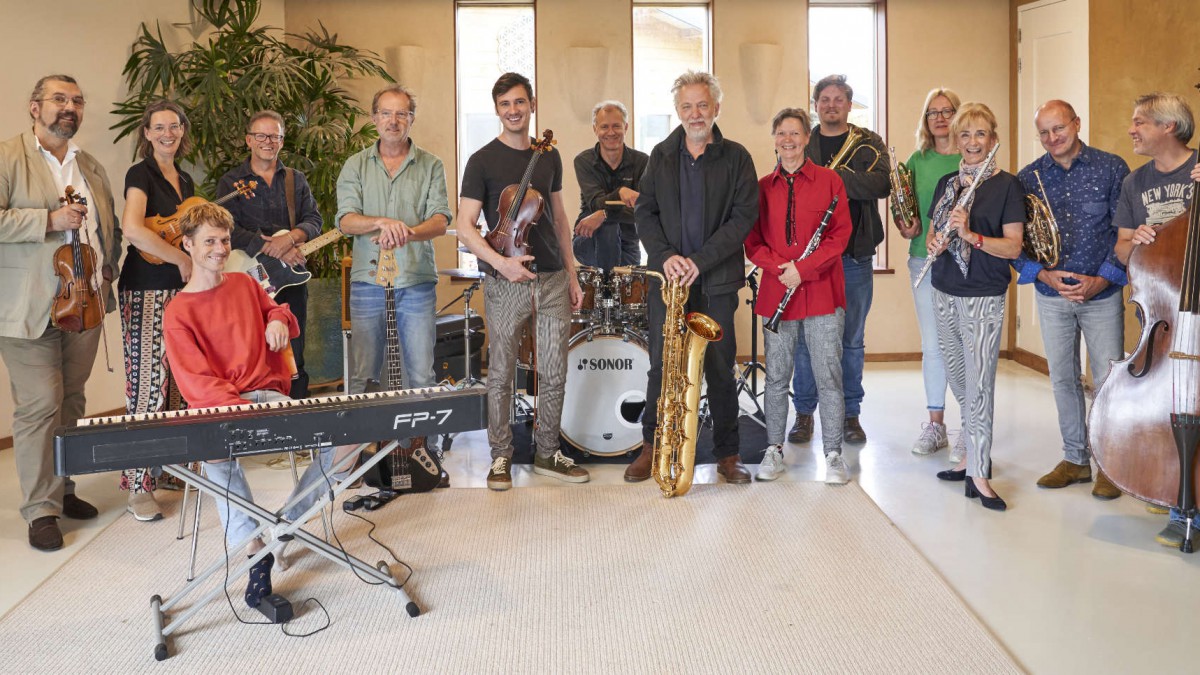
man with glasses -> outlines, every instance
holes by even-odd
[[[1080,335],[1086,343],[1094,387],[1098,390],[1108,374],[1110,362],[1124,357],[1124,311],[1121,287],[1126,282],[1124,266],[1116,257],[1117,228],[1113,221],[1124,179],[1130,170],[1122,158],[1086,145],[1079,137],[1081,122],[1073,107],[1063,100],[1050,100],[1038,108],[1034,121],[1044,153],[1017,174],[1027,193],[1045,199],[1057,223],[1061,241],[1059,262],[1052,270],[1023,253],[1012,265],[1019,271],[1018,283],[1035,283],[1037,308],[1063,443],[1064,460],[1036,482],[1041,488],[1059,488],[1092,481],[1091,454],[1087,444],[1085,398],[1081,378]],[[1121,492],[1099,470],[1091,495],[1101,499],[1115,499]]]
[[[890,190],[888,151],[881,138],[870,130],[858,128],[865,137],[863,145],[852,151],[845,163],[835,169],[846,187],[853,229],[842,258],[846,290],[846,304],[842,358],[844,397],[844,441],[848,443],[865,443],[866,435],[858,420],[864,393],[862,385],[865,350],[864,338],[866,321],[873,297],[873,256],[884,235],[878,200],[888,197]],[[853,102],[853,91],[843,75],[831,75],[820,80],[814,88],[813,99],[818,119],[809,140],[807,156],[826,167],[848,141],[850,127],[848,120]],[[796,346],[793,382],[793,403],[796,410],[796,421],[788,436],[788,441],[802,443],[812,439],[813,414],[818,404],[818,392],[807,347],[804,341],[799,341]]]
[[[109,282],[101,280],[102,269],[110,279],[120,256],[121,233],[116,218],[110,184],[103,167],[71,140],[83,122],[85,99],[75,79],[65,75],[51,75],[37,81],[28,104],[33,128],[0,144],[0,286],[7,291],[0,295],[0,355],[9,373],[14,406],[12,425],[16,468],[22,492],[21,515],[29,525],[28,540],[33,549],[50,551],[63,547],[63,535],[57,523],[59,518],[88,519],[98,516],[97,509],[76,496],[73,480],[55,475],[52,450],[56,425],[71,426],[86,413],[85,386],[93,367],[101,331],[99,326],[81,331],[52,323],[51,308],[59,286],[52,260],[57,249],[68,242],[69,231],[96,254],[96,278],[85,280],[98,288],[109,312],[117,307]],[[87,199],[85,203],[59,204],[68,186]]]
[[[311,189],[303,173],[285,166],[279,158],[285,136],[283,119],[276,111],[264,110],[253,115],[248,124],[245,139],[251,156],[243,163],[221,177],[216,194],[223,195],[232,192],[237,181],[256,181],[254,199],[236,199],[224,204],[234,218],[235,226],[231,234],[232,246],[252,257],[261,253],[280,260],[290,266],[303,266],[305,259],[297,246],[319,235],[323,221]],[[297,373],[291,384],[290,397],[294,399],[307,397],[309,377],[305,369],[304,346],[308,293],[304,283],[282,289],[275,296],[276,303],[287,304],[298,321],[300,332],[291,342]]]
[[[372,102],[372,119],[378,131],[380,140],[348,159],[337,180],[338,210],[334,221],[344,234],[353,237],[353,264],[351,272],[350,311],[353,331],[349,393],[363,393],[367,379],[381,380],[387,338],[385,310],[387,289],[376,281],[376,270],[381,250],[393,250],[398,271],[391,285],[405,388],[428,387],[434,383],[433,359],[434,355],[437,270],[432,239],[445,233],[451,218],[443,161],[416,145],[409,135],[418,109],[415,92],[400,84],[391,84],[376,92]]]

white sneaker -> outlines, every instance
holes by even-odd
[[[922,432],[912,448],[912,453],[918,455],[928,455],[948,446],[948,439],[946,425],[934,422],[929,422],[922,425]]]
[[[967,453],[965,432],[960,432],[957,438],[956,443],[948,457],[949,464],[957,465],[962,461],[966,454]]]
[[[825,483],[835,485],[845,484],[849,482],[849,471],[840,452],[832,452],[825,455],[827,471],[825,479]]]
[[[127,511],[133,515],[136,520],[143,522],[150,522],[161,520],[163,516],[152,492],[136,492],[130,491],[128,499]]]
[[[774,480],[784,472],[782,445],[771,445],[766,448],[764,457],[759,466],[757,476],[757,480],[762,481],[769,481]]]

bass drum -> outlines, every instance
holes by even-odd
[[[561,433],[566,440],[586,454],[616,456],[640,449],[642,442],[641,416],[645,407],[649,357],[647,343],[638,333],[628,330],[606,333],[590,328],[574,336],[570,340],[567,359],[568,366],[561,423]]]

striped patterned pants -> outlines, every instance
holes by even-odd
[[[977,297],[957,297],[934,289],[939,347],[945,362],[948,384],[961,409],[963,430],[966,440],[966,471],[969,476],[990,479],[996,371],[1005,307],[1005,296]]]
[[[536,282],[514,283],[502,277],[485,277],[483,286],[489,343],[487,386],[488,390],[488,435],[492,458],[503,457],[511,458],[513,454],[511,415],[516,360],[521,331],[531,314],[532,304],[536,300],[537,319],[536,332],[536,363],[538,376],[537,425],[534,435],[537,455],[545,458],[554,455],[560,448],[560,426],[567,370],[566,358],[571,316],[568,276],[565,270],[550,273],[539,273]]]
[[[138,414],[183,408],[179,392],[170,373],[162,337],[165,308],[178,290],[148,290],[144,291],[123,291],[119,294],[126,379],[127,414]],[[119,488],[135,492],[155,491],[156,487],[156,476],[159,472],[158,466],[123,470]]]

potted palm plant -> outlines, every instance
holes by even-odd
[[[261,9],[260,0],[192,0],[195,20],[185,25],[197,39],[179,51],[169,49],[158,26],[141,25],[123,72],[129,92],[125,99],[115,104],[117,141],[137,133],[144,107],[157,98],[168,97],[182,105],[189,114],[193,145],[183,160],[204,177],[197,187],[200,194],[212,198],[219,177],[245,160],[244,126],[251,113],[268,108],[281,113],[288,129],[280,159],[306,174],[328,230],[337,211],[336,180],[345,159],[378,138],[368,114],[344,86],[349,78],[377,77],[393,82],[378,54],[343,44],[322,25],[305,33],[286,33],[275,27],[255,25]],[[314,384],[339,379],[342,372],[340,329],[340,262],[348,247],[346,239],[312,254],[307,264],[314,277],[310,283],[307,365]]]

